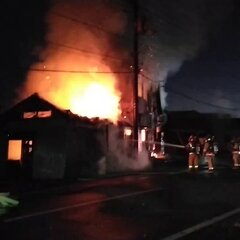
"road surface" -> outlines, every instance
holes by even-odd
[[[100,240],[122,240],[163,239],[167,240],[180,239],[205,239],[209,236],[213,239],[240,239],[238,223],[240,218],[240,170],[233,170],[229,168],[220,168],[210,175],[205,168],[191,174],[183,168],[177,168],[169,168],[126,176],[110,177],[106,179],[83,179],[78,182],[56,187],[48,188],[37,191],[29,191],[18,193],[19,207],[13,209],[1,217],[0,224],[1,235],[9,239],[54,239],[59,240],[63,239]]]

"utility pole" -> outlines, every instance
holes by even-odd
[[[134,20],[133,18],[134,23],[133,46],[133,55],[134,53],[133,60],[133,68],[134,72],[133,87],[133,119],[134,125],[133,134],[134,140],[138,140],[138,133],[139,119],[138,100],[138,87],[139,67],[139,41],[138,36],[139,32],[138,25],[139,17],[138,0],[133,0],[133,2]]]

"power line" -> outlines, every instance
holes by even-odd
[[[147,76],[141,72],[140,75],[146,79],[147,80],[151,82],[160,83],[165,82],[162,80],[154,80],[151,78]]]
[[[170,26],[174,28],[174,30],[178,32],[178,34],[182,34],[182,33],[186,32],[181,25],[177,22],[170,21],[173,20],[169,17],[168,16],[169,12],[163,9],[165,8],[163,6],[161,9],[160,15],[158,10],[158,12],[156,12],[156,8],[151,8],[151,10],[148,8],[141,6],[144,10],[141,12],[146,13],[146,12],[148,13],[146,17],[148,18],[150,17],[152,21],[151,22],[151,26],[153,26],[157,27],[160,31],[159,26],[160,28],[164,27],[164,24],[166,27]],[[145,16],[144,14],[143,16]],[[152,10],[154,11],[151,11]],[[175,33],[176,35],[176,32]]]
[[[206,102],[193,98],[188,95],[185,94],[171,89],[172,88],[167,87],[166,91],[168,92],[172,92],[173,94],[178,95],[185,98],[198,103],[209,106],[216,108],[227,110],[234,111],[240,110],[236,108],[229,108],[221,106]],[[154,82],[156,82],[156,80],[154,80],[147,76],[141,73],[142,76],[148,80]],[[158,83],[164,82],[163,80],[157,82],[160,82]],[[160,87],[166,87],[164,86],[166,85],[162,86]]]
[[[65,70],[49,69],[44,69],[30,68],[29,71],[38,72],[47,72],[64,73],[73,73],[84,74],[88,73],[88,74],[92,73],[101,74],[133,74],[133,72],[125,71],[96,71],[97,72],[85,71],[69,70]]]
[[[96,25],[86,22],[80,20],[73,17],[67,16],[61,13],[57,12],[51,12],[51,14],[56,16],[59,17],[72,21],[79,24],[84,25],[88,27],[95,28],[95,29],[104,33],[106,33],[116,37],[128,39],[127,37],[119,34],[117,34],[113,32],[108,31]]]
[[[87,50],[81,49],[74,47],[69,46],[64,44],[52,42],[53,41],[48,41],[48,43],[55,46],[56,47],[61,47],[71,50],[78,51],[84,53],[95,55],[101,56],[102,57],[109,58],[119,61],[123,61],[123,60],[113,56],[103,54],[95,52],[94,52]]]
[[[203,101],[190,97],[190,96],[180,92],[173,90],[172,89],[168,87],[166,90],[167,92],[171,92],[176,95],[178,95],[192,101],[196,102],[200,104],[209,106],[220,109],[224,110],[235,111],[239,111],[239,109],[235,108],[229,108],[217,105]]]
[[[212,91],[217,90],[219,90],[221,94],[222,97],[227,100],[233,101],[233,99],[229,98],[229,96],[233,97],[236,96],[237,98],[238,94],[234,94],[234,92],[239,92],[239,85],[231,83],[231,84],[224,85],[222,82],[223,81],[218,81],[217,83],[211,82],[208,83],[208,87],[206,89],[206,84],[203,84],[205,83],[201,81],[201,77],[197,82],[197,80],[193,82],[194,81],[187,81],[186,78],[181,78],[181,81],[178,81],[180,80],[174,82],[174,86],[176,84],[182,88],[187,88],[192,90],[196,92],[196,94],[198,94],[200,89],[203,94],[206,95],[212,95]],[[240,76],[235,75],[232,73],[228,72],[223,75],[226,75],[225,80],[227,77],[227,81],[226,79],[227,83],[229,79],[228,78],[232,79],[237,82],[240,77]],[[218,77],[214,78],[217,79],[218,79]],[[211,91],[211,93],[208,92]]]

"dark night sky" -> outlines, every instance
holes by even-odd
[[[156,67],[151,68],[153,79],[158,79],[164,87],[162,90],[167,93],[162,102],[167,105],[166,110],[194,110],[202,112],[213,112],[234,114],[240,116],[238,104],[240,100],[238,93],[240,86],[238,83],[240,75],[239,71],[240,55],[240,49],[239,45],[240,39],[240,12],[239,1],[229,0],[197,0],[193,1],[187,0],[155,1],[153,0],[148,2],[153,6],[148,5],[148,18],[152,20],[147,27],[156,29],[151,43],[153,47],[152,53],[153,59],[148,58],[147,62],[152,61],[151,65]]]
[[[193,110],[207,112],[220,112],[240,115],[240,97],[238,93],[240,89],[239,81],[240,75],[240,31],[240,5],[238,0],[154,0],[141,1],[140,16],[146,18],[146,28],[151,30],[145,36],[141,36],[141,62],[147,76],[155,81],[161,81],[161,85],[165,85],[167,110]],[[2,83],[0,101],[3,108],[7,106],[16,97],[16,89],[24,80],[28,69],[33,62],[37,61],[39,49],[45,45],[45,35],[47,28],[44,18],[50,6],[50,1],[46,0],[26,0],[18,1],[1,1],[0,27],[1,31],[1,73],[0,78]],[[125,1],[115,0],[119,3]]]
[[[50,6],[47,0],[35,1],[26,0],[20,1],[9,1],[5,0],[1,2],[0,25],[1,32],[0,47],[1,56],[0,61],[0,68],[1,72],[0,76],[1,84],[0,107],[4,109],[15,99],[17,87],[22,83],[26,76],[27,70],[32,63],[38,59],[38,55],[35,49],[36,46],[44,46],[45,42],[44,37],[47,27],[44,21],[44,19],[46,12]]]
[[[168,79],[166,86],[166,90],[169,90],[169,94],[167,98],[169,109],[175,109],[180,110],[185,109],[192,110],[190,109],[206,112],[219,112],[232,114],[240,116],[240,105],[239,107],[240,98],[239,94],[240,86],[239,82],[240,76],[239,65],[240,67],[240,30],[240,14],[239,1],[236,1],[233,9],[223,23],[219,31],[205,46],[194,59],[185,62],[176,74]]]

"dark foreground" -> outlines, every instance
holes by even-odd
[[[184,168],[168,168],[164,167],[152,172],[144,173],[126,176],[110,177],[106,179],[90,180],[79,180],[79,182],[62,185],[46,185],[41,188],[38,183],[37,188],[22,186],[21,190],[12,191],[20,202],[19,207],[12,209],[6,214],[0,217],[0,229],[1,235],[8,239],[54,239],[59,240],[63,239],[98,240],[106,239],[113,240],[117,239],[128,240],[155,239],[219,239],[240,239],[240,171],[222,167],[210,174],[204,169],[191,173],[187,172]]]

